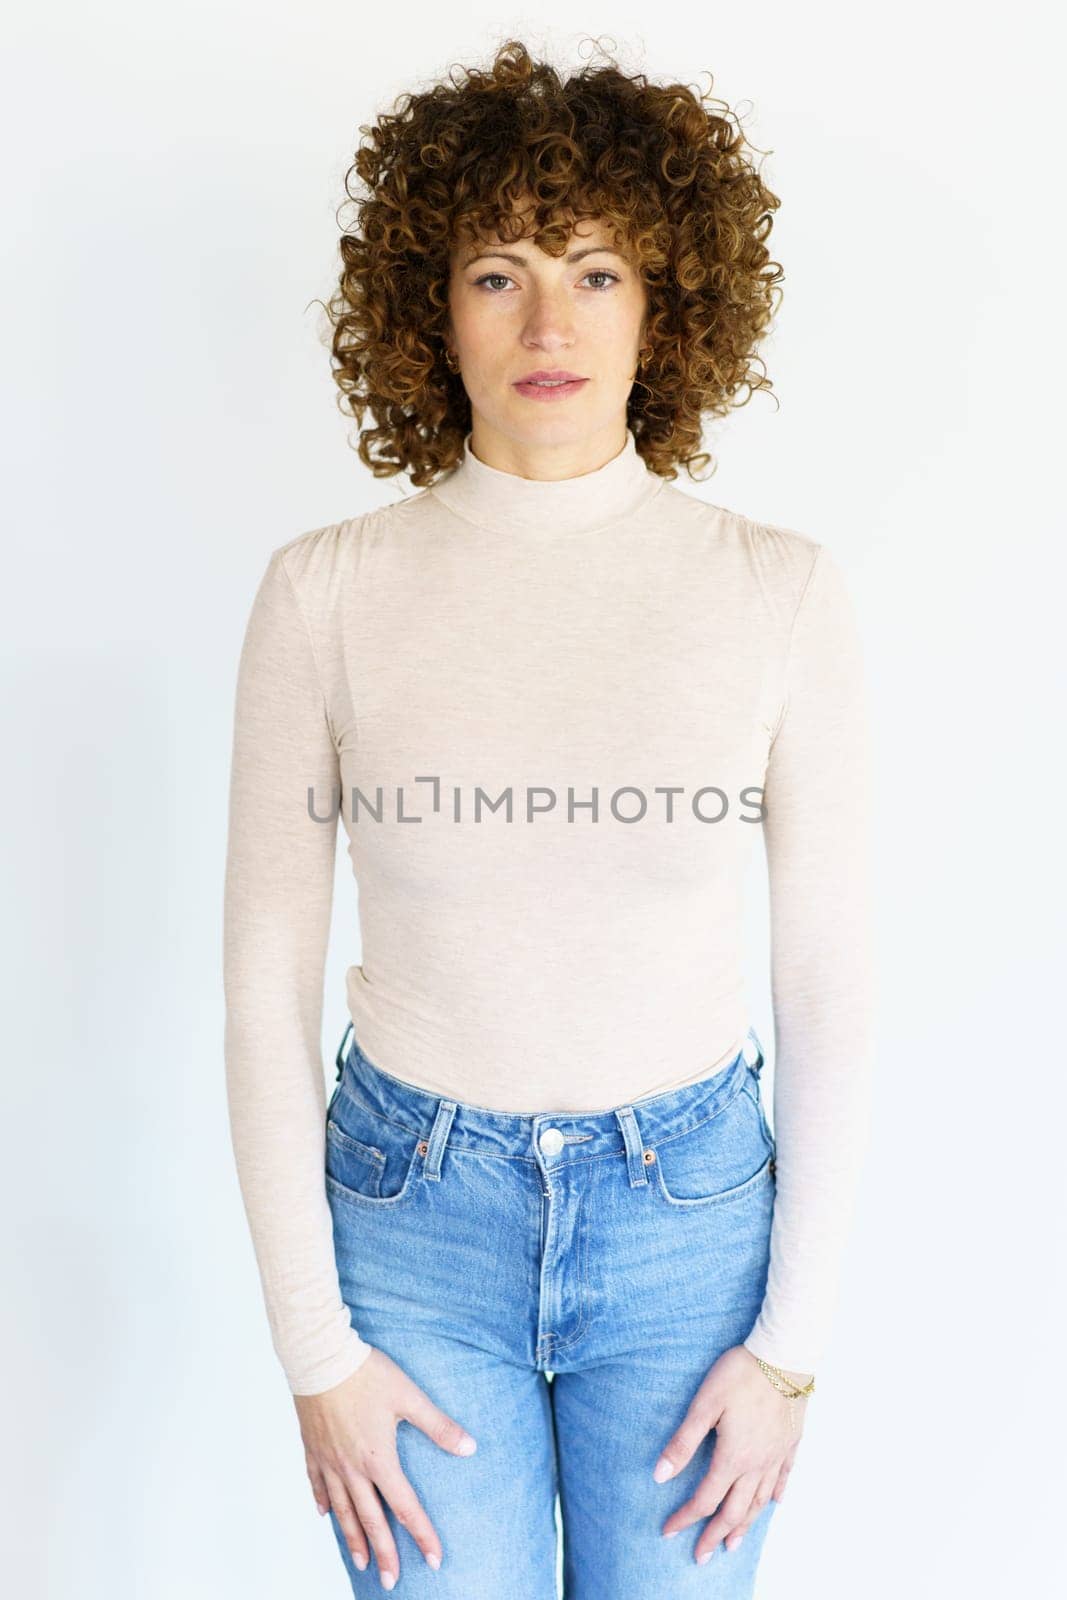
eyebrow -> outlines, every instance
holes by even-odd
[[[529,265],[529,259],[525,255],[499,250],[489,250],[470,257],[463,263],[465,267],[481,259],[496,258],[504,259],[521,266]],[[575,262],[593,253],[608,253],[618,256],[623,260],[627,259],[621,252],[611,247],[597,245],[572,251],[564,258],[569,262]]]

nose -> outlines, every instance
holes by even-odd
[[[562,307],[555,306],[546,296],[531,313],[524,331],[524,342],[527,347],[545,350],[557,350],[571,347],[574,337],[569,312]]]

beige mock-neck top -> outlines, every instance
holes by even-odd
[[[743,885],[750,852],[763,833],[770,889],[777,1183],[767,1295],[746,1346],[784,1369],[813,1373],[825,1346],[868,1122],[874,975],[867,826],[869,777],[861,653],[852,605],[838,565],[812,538],[706,503],[649,472],[629,430],[623,450],[596,471],[560,481],[527,480],[466,455],[451,475],[393,505],[306,532],[273,550],[252,603],[237,676],[224,910],[225,1058],[233,1148],[276,1352],[294,1394],[318,1393],[345,1379],[368,1354],[340,1296],[324,1182],[323,978],[334,884],[338,792],[358,894],[361,960],[347,969],[347,1005],[360,1046],[374,1063],[404,1081],[482,1107],[525,1112],[606,1109],[710,1075],[740,1051],[750,1020],[742,969]]]

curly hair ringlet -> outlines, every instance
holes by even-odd
[[[565,77],[513,38],[501,45],[487,71],[471,66],[424,92],[403,94],[373,125],[361,125],[363,139],[345,176],[345,192],[357,207],[356,224],[340,238],[341,276],[325,309],[332,329],[330,347],[339,405],[362,425],[367,410],[376,424],[359,432],[358,457],[379,478],[406,472],[415,488],[427,487],[460,462],[472,412],[462,382],[445,360],[451,252],[456,242],[494,232],[503,240],[531,237],[549,254],[562,254],[574,225],[584,218],[603,219],[630,252],[647,288],[646,349],[627,404],[627,421],[648,469],[671,480],[683,464],[691,478],[713,458],[701,449],[703,416],[725,413],[772,385],[754,351],[774,315],[782,272],[765,245],[779,200],[765,185],[746,152],[747,141],[730,108],[678,83],[652,84],[643,73],[627,75],[613,58]],[[353,172],[365,188],[352,193]]]

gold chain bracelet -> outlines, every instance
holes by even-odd
[[[774,1387],[788,1399],[794,1399],[807,1396],[814,1392],[815,1380],[814,1375],[804,1387],[799,1386],[781,1369],[756,1356],[757,1362]],[[789,1412],[791,1433],[795,1435],[796,1427],[795,1408],[790,1405]]]
[[[756,1360],[773,1385],[777,1389],[788,1398],[796,1398],[809,1395],[814,1392],[815,1384],[814,1375],[804,1387],[799,1386],[781,1369],[772,1365],[757,1356]]]

